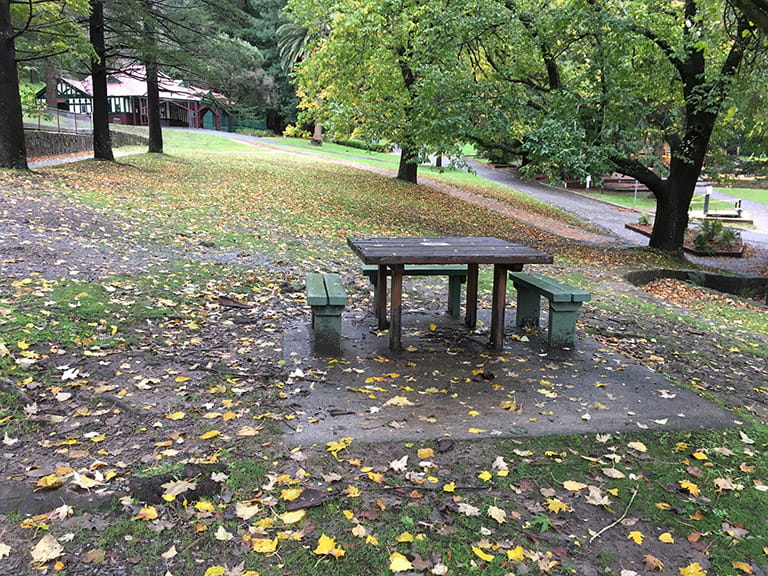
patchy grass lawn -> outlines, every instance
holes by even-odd
[[[168,156],[137,155],[120,164],[86,162],[46,169],[35,175],[2,173],[2,225],[8,226],[0,292],[0,425],[3,435],[2,489],[19,503],[0,512],[0,573],[228,575],[404,574],[682,574],[688,576],[761,574],[768,566],[768,532],[759,511],[765,508],[768,477],[766,412],[768,339],[763,329],[764,305],[733,296],[742,306],[729,306],[700,292],[675,300],[684,289],[667,286],[638,290],[620,279],[626,269],[673,265],[650,250],[621,251],[571,246],[558,237],[501,218],[428,189],[310,158],[173,132],[167,137]],[[334,442],[303,446],[288,445],[282,432],[293,423],[291,365],[284,355],[283,334],[309,320],[303,296],[303,274],[314,269],[340,270],[351,286],[353,311],[366,293],[353,282],[358,264],[344,243],[348,235],[465,234],[499,236],[557,253],[552,271],[594,293],[579,326],[609,346],[733,410],[741,429],[567,436],[488,438],[471,442],[444,438],[366,445],[340,432]],[[323,374],[305,374],[307,386],[324,386]]]

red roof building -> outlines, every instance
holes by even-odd
[[[166,126],[203,128],[219,130],[228,128],[229,115],[215,104],[229,102],[223,95],[204,89],[191,86],[185,82],[160,73],[159,78],[161,123]],[[109,122],[114,123],[132,125],[148,125],[146,70],[140,66],[134,66],[109,75],[107,85],[109,109]],[[90,114],[92,110],[92,83],[90,75],[84,81],[62,78],[57,81],[57,108],[73,112]],[[37,96],[44,99],[44,89]]]

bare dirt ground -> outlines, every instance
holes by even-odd
[[[309,318],[300,285],[288,269],[257,254],[239,256],[191,241],[182,251],[146,242],[141,230],[83,205],[52,198],[45,189],[57,183],[38,176],[2,176],[0,199],[0,314],[10,301],[23,302],[25,291],[45,290],[45,279],[67,278],[103,283],[128,307],[139,298],[129,278],[142,274],[174,274],[177,259],[236,263],[271,281],[268,294],[242,294],[225,286],[190,286],[186,299],[169,293],[167,305],[193,309],[200,320],[191,322],[171,317],[134,328],[140,337],[116,348],[89,349],[87,355],[55,348],[39,351],[38,367],[61,376],[61,387],[18,386],[12,374],[0,374],[0,391],[17,391],[26,404],[28,418],[40,424],[36,435],[6,437],[0,453],[0,540],[18,550],[30,548],[24,532],[2,515],[20,509],[24,515],[48,514],[64,502],[88,512],[63,520],[72,529],[96,533],[108,527],[120,495],[131,493],[150,503],[159,497],[159,481],[149,482],[123,473],[136,463],[153,464],[163,457],[188,458],[189,466],[216,467],[216,459],[208,441],[200,436],[199,424],[167,415],[193,410],[210,416],[211,428],[220,436],[238,440],[229,444],[230,455],[280,452],[293,445],[323,442],[364,426],[373,431],[370,440],[439,436],[478,424],[465,416],[473,408],[472,389],[460,384],[468,379],[484,394],[495,394],[488,407],[509,396],[512,384],[526,381],[508,359],[488,358],[481,336],[419,328],[404,337],[420,354],[381,367],[381,339],[371,330],[365,284],[350,271],[344,273],[353,293],[360,297],[348,320],[354,327],[345,340],[350,362],[343,367],[312,359],[307,351],[306,326]],[[625,293],[686,316],[685,299],[671,299],[669,285],[653,286],[645,292],[618,279],[612,269],[601,273],[586,259],[582,270],[598,276],[604,304],[616,304],[612,313],[592,305],[585,307],[579,328],[598,337],[581,347],[582,359],[542,355],[536,336],[511,338],[505,354],[513,359],[541,355],[530,367],[532,383],[550,374],[565,392],[579,379],[595,377],[585,369],[598,363],[604,374],[631,366],[632,382],[648,378],[647,390],[671,390],[668,377],[709,393],[727,408],[738,408],[767,422],[766,366],[736,352],[738,346],[747,345],[738,327],[726,339],[703,330],[695,332],[672,317],[645,316],[620,305]],[[363,375],[391,374],[393,367],[412,378],[409,385],[422,392],[419,409],[377,414],[370,408],[378,404],[354,391]],[[575,433],[595,432],[598,420],[585,419],[585,402],[543,400],[536,412],[547,412]],[[68,566],[67,574],[128,574],[141,557],[114,550],[112,563],[92,565],[84,548]],[[514,413],[483,422],[490,438],[531,432]],[[70,468],[79,480],[68,485],[66,492],[33,490],[37,482],[63,468]],[[644,424],[689,411],[700,398],[680,387],[665,416],[642,415]],[[443,305],[416,291],[410,296],[413,317],[428,326],[430,314],[441,313]],[[639,419],[623,404],[606,413],[605,430],[635,428]],[[0,574],[24,574],[30,565],[27,553],[0,562]],[[721,426],[733,424],[730,413],[700,402],[709,419],[695,424]],[[577,517],[592,526],[606,525],[611,519],[598,508],[586,507]],[[705,560],[702,550],[682,542],[679,548],[680,564]],[[447,382],[459,395],[453,406],[427,392]],[[606,540],[617,555],[629,558],[634,552],[623,537]],[[284,439],[268,448],[262,444],[265,427],[285,431]],[[236,399],[216,397],[223,376]],[[520,498],[536,508],[531,487],[522,486]],[[680,339],[697,354],[690,357],[673,350]],[[582,559],[581,574],[598,574],[588,559]],[[522,394],[514,399],[527,407],[537,400]],[[446,457],[469,457],[464,446]],[[562,533],[577,532],[579,527],[563,525]],[[754,303],[756,314],[766,314],[764,305]],[[436,369],[455,378],[435,378]],[[649,410],[660,398],[646,398]],[[387,458],[386,444],[377,449]],[[337,400],[329,404],[328,389]]]

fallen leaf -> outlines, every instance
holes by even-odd
[[[734,568],[743,572],[752,576],[753,572],[752,566],[748,563],[740,561],[732,561],[732,565]]]
[[[563,487],[567,490],[577,492],[587,487],[587,485],[576,481],[567,480],[563,483]]]
[[[525,559],[525,550],[519,545],[513,549],[507,550],[506,555],[508,560],[515,563],[522,563]]]
[[[345,555],[345,551],[339,546],[337,546],[335,539],[329,537],[323,534],[319,538],[317,546],[313,551],[316,555],[331,555],[337,558],[339,558]]]
[[[700,495],[700,489],[696,484],[691,482],[687,480],[680,480],[678,482],[681,487],[694,497]]]
[[[215,539],[219,541],[226,542],[232,540],[234,537],[234,535],[223,527],[224,526],[219,526],[217,530],[214,535]]]
[[[706,576],[707,574],[706,570],[703,569],[698,562],[694,562],[686,567],[679,570],[681,576]]]
[[[644,538],[644,534],[638,531],[631,531],[628,535],[628,539],[629,539],[633,540],[636,544],[641,545],[643,542]]]
[[[502,509],[495,506],[490,506],[487,513],[488,515],[495,520],[500,524],[501,524],[507,521],[507,516],[506,511]]]
[[[662,572],[664,568],[664,563],[658,558],[650,554],[648,554],[643,558],[646,570],[653,571],[653,570],[657,571]]]
[[[628,443],[628,447],[639,452],[643,453],[647,451],[647,448],[645,444],[639,441],[634,441],[636,442],[630,442]]]
[[[387,406],[395,406],[399,407],[411,406],[415,405],[404,396],[396,396],[389,399],[384,405]]]
[[[30,551],[33,561],[40,564],[44,564],[59,557],[63,554],[64,550],[57,540],[51,534],[46,534]]]
[[[603,468],[602,471],[604,475],[610,478],[615,479],[621,479],[627,477],[624,473],[614,468]]]
[[[492,555],[485,552],[480,548],[476,546],[472,546],[472,550],[474,554],[486,562],[490,562],[494,560],[495,556]]]
[[[9,556],[11,551],[12,551],[12,547],[2,542],[0,542],[0,559],[2,559]]]
[[[390,563],[390,567],[389,567],[392,572],[404,572],[412,570],[413,566],[411,562],[403,555],[397,552],[393,552],[389,557]]]
[[[264,554],[272,554],[277,551],[278,543],[278,539],[276,536],[274,539],[264,538],[256,538],[251,540],[251,548],[253,552]]]
[[[661,534],[658,538],[660,542],[667,543],[673,543],[675,542],[674,537],[668,532],[666,532]]]
[[[569,508],[568,505],[556,498],[548,498],[546,501],[547,505],[547,509],[556,514],[560,512],[568,511]]]
[[[152,521],[158,518],[158,513],[156,508],[152,506],[142,508],[139,512],[133,519],[136,520]]]
[[[407,468],[408,456],[407,454],[399,459],[391,461],[388,466],[394,471],[397,472],[405,472]]]

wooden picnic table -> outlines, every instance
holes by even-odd
[[[520,245],[493,237],[365,237],[361,238],[348,238],[348,245],[366,265],[378,265],[378,300],[375,304],[380,328],[386,327],[387,292],[387,268],[391,273],[390,319],[389,326],[390,350],[401,350],[402,283],[404,266],[408,264],[467,264],[466,310],[465,325],[473,329],[477,322],[478,271],[480,264],[494,265],[490,338],[491,346],[497,349],[503,348],[504,321],[506,294],[507,271],[520,271],[525,264],[549,264],[554,260],[551,255]]]

